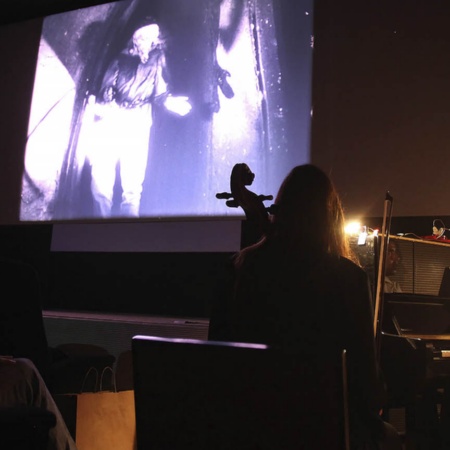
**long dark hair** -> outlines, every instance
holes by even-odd
[[[291,170],[282,183],[277,194],[270,228],[267,234],[257,246],[265,243],[276,242],[293,251],[321,253],[326,253],[336,256],[344,256],[359,264],[358,259],[350,247],[348,238],[345,232],[345,219],[343,207],[341,201],[333,183],[324,171],[312,164],[303,164],[295,167]]]

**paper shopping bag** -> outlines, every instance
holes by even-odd
[[[114,392],[104,391],[93,393],[81,393],[77,397],[76,443],[79,450],[109,450],[113,449],[128,450],[136,450],[134,394],[133,390]]]

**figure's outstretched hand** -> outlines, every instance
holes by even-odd
[[[181,116],[187,115],[191,110],[192,106],[189,102],[189,98],[185,96],[174,96],[168,95],[164,103],[165,108],[168,110]]]

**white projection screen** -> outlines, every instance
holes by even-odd
[[[230,172],[236,163],[246,163],[255,174],[255,181],[248,188],[259,194],[274,195],[290,167],[310,161],[310,136],[313,42],[313,0],[297,0],[296,10],[301,11],[296,20],[295,41],[288,41],[293,32],[286,27],[280,5],[276,0],[125,0],[54,14],[44,18],[38,44],[21,183],[19,222],[85,222],[104,220],[197,220],[242,217],[242,208],[228,208],[223,200],[216,199],[216,193],[230,191]],[[105,74],[117,69],[113,83],[120,83],[120,77],[136,77],[134,70],[139,56],[132,39],[135,30],[154,21],[160,29],[156,45],[165,59],[163,79],[172,98],[184,98],[192,108],[184,115],[178,115],[156,100],[133,104],[117,90],[111,103],[105,101]],[[93,198],[93,190],[107,179],[110,187],[107,211]],[[124,206],[127,193],[139,191],[139,185],[143,188],[132,212]],[[134,158],[135,147],[144,146],[146,157],[133,164],[124,161]],[[113,152],[122,153],[121,164],[111,164]],[[147,108],[146,116],[135,114],[136,109]],[[135,94],[132,101],[138,103],[142,98]],[[116,57],[119,62],[111,66]]]

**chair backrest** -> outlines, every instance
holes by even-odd
[[[342,355],[292,355],[264,345],[196,340],[163,338],[151,336],[135,336],[132,340],[137,450],[179,450],[183,449],[210,450],[273,449],[344,450],[348,439],[345,417],[344,369]]]

